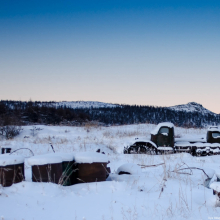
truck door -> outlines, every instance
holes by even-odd
[[[170,129],[166,127],[161,127],[158,133],[157,138],[157,145],[161,147],[166,146],[171,146],[170,143],[170,136],[169,132],[170,133],[169,131]]]

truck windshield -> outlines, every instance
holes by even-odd
[[[220,138],[220,132],[213,132],[212,135],[213,138]]]
[[[159,133],[164,134],[169,134],[169,129],[164,127],[165,128],[160,128]]]

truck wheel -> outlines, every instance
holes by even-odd
[[[139,145],[135,146],[130,146],[128,149],[128,154],[143,154],[152,155],[156,155],[157,153],[156,149],[153,147],[148,146],[144,145]]]
[[[196,151],[196,156],[200,157],[201,155],[202,157],[202,154],[199,150],[197,153]]]
[[[155,148],[150,146],[141,145],[136,147],[138,147],[138,154],[143,154],[152,155],[156,155],[157,153]]]
[[[148,147],[147,152],[147,154],[152,155],[157,155],[157,153],[156,149],[152,147]]]
[[[137,146],[137,153],[140,154],[147,154],[147,150],[145,146],[141,145],[139,146]]]

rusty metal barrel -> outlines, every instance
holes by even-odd
[[[62,159],[60,156],[48,154],[46,154],[44,155],[34,156],[28,159],[28,163],[32,168],[32,181],[35,182],[50,182],[58,184],[60,184],[60,182],[62,175],[63,170],[62,169]]]
[[[108,159],[106,155],[98,153],[89,152],[85,152],[83,153],[79,153],[75,154],[75,159],[77,171],[76,169],[76,183],[85,183],[96,182],[105,181],[107,176],[108,171],[107,169]]]
[[[220,130],[219,128],[215,126],[212,126],[208,128],[206,139],[208,143],[220,143]]]
[[[4,155],[0,155],[0,184],[5,187],[10,186],[15,183],[18,183],[23,181],[24,179],[25,181],[24,166],[24,158],[20,156],[14,155],[2,154]]]

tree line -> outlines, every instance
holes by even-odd
[[[142,123],[149,123],[156,124],[167,121],[174,123],[174,125],[182,127],[192,127],[201,128],[210,125],[216,125],[220,124],[220,115],[216,114],[204,114],[197,112],[192,113],[181,111],[177,111],[164,107],[163,107],[132,105],[119,105],[115,107],[93,108],[80,108],[74,109],[67,106],[57,106],[55,102],[37,102],[27,101],[29,102],[16,101],[2,100],[0,103],[0,126],[3,127],[8,125],[12,125],[41,124],[53,124],[51,125],[66,124],[72,121],[72,125],[77,124],[81,124],[86,122],[95,121],[104,125],[122,125]]]
[[[220,125],[220,115],[214,114],[207,114],[203,115],[202,113],[196,112],[190,113],[192,112],[178,111],[172,110],[168,108],[162,107],[149,106],[127,105],[123,105],[113,108],[100,108],[96,109],[94,108],[88,109],[84,109],[85,114],[88,114],[91,120],[99,121],[105,124],[110,125],[122,125],[129,124],[146,123],[157,124],[163,122],[172,122],[176,126],[182,127],[186,127],[190,128],[191,127],[202,128],[208,125]]]

